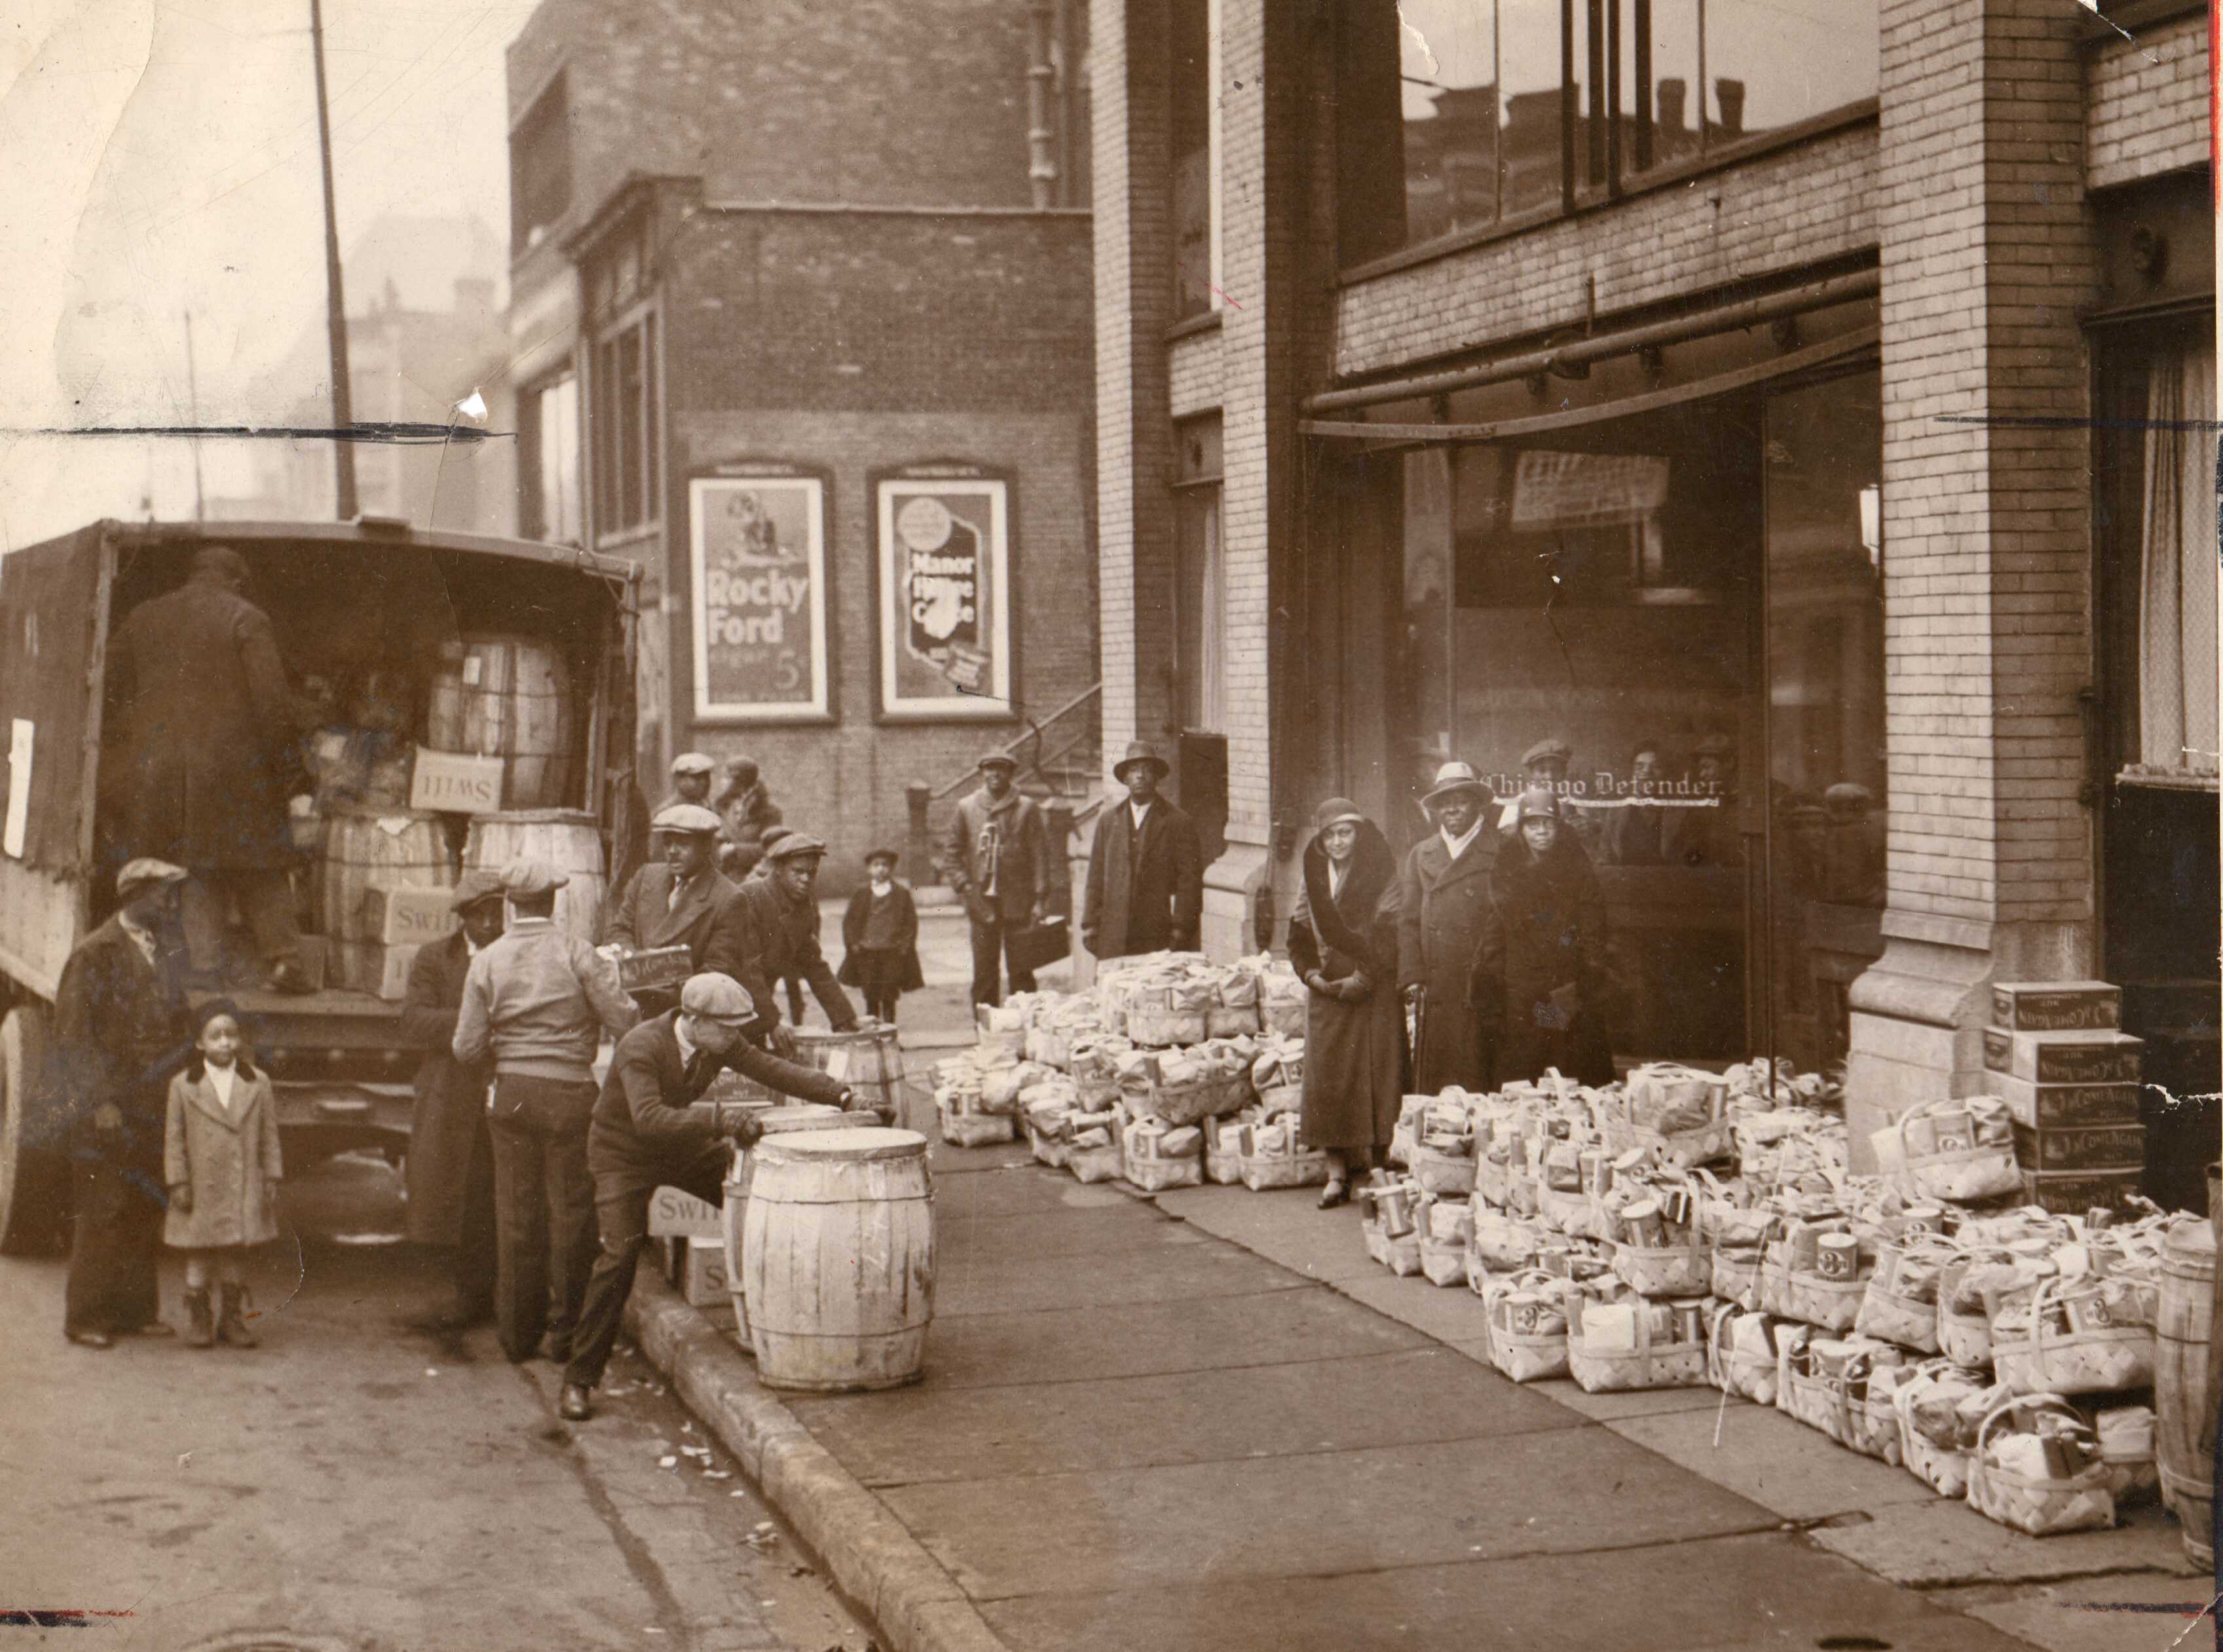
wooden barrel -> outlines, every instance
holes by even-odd
[[[758,1145],[744,1220],[743,1274],[759,1380],[774,1388],[829,1393],[883,1389],[916,1381],[922,1373],[925,1336],[932,1316],[934,1234],[925,1137],[915,1132],[880,1128],[856,1128],[769,1136]]]
[[[557,893],[555,919],[591,946],[595,942],[606,888],[601,839],[593,817],[583,810],[548,809],[510,811],[473,817],[464,850],[463,865],[499,873],[509,862],[522,860],[538,861],[565,873],[569,880]]]
[[[743,1224],[752,1177],[752,1154],[737,1152],[730,1174],[723,1184],[722,1227],[729,1293],[735,1315],[737,1342],[746,1350],[753,1348],[742,1269],[744,1245]],[[825,1104],[801,1103],[766,1107],[749,1107],[765,1134],[799,1130],[847,1127],[857,1121],[854,1116]]]
[[[2163,1501],[2178,1517],[2187,1555],[2205,1571],[2213,1568],[2212,1528],[2214,1465],[2200,1452],[2214,1325],[2216,1244],[2213,1226],[2195,1219],[2172,1222],[2165,1239],[2157,1330],[2156,1403],[2157,1416],[2156,1453]]]
[[[868,1019],[851,1032],[800,1026],[791,1028],[802,1059],[853,1090],[857,1105],[877,1113],[885,1126],[903,1126],[904,1063],[895,1025]]]
[[[317,867],[315,906],[318,929],[328,940],[327,980],[353,990],[375,993],[380,987],[385,954],[365,898],[373,884],[388,887],[452,886],[457,880],[441,817],[426,812],[339,804],[328,810],[323,824],[323,854]]]
[[[503,804],[508,810],[553,809],[578,801],[571,795],[576,722],[570,671],[560,651],[545,642],[521,635],[467,635],[444,646],[433,684],[428,722],[428,744],[435,750],[503,758],[505,764]]]

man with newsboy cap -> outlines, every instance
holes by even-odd
[[[715,812],[699,805],[680,802],[659,810],[651,823],[663,854],[642,866],[603,916],[602,939],[628,952],[683,945],[688,947],[691,968],[742,976],[748,967],[747,918],[736,886],[715,866],[722,825]],[[670,994],[643,993],[643,1003],[653,1012],[671,1006]]]
[[[1489,899],[1489,876],[1499,843],[1484,817],[1489,796],[1471,765],[1452,760],[1438,768],[1433,787],[1421,800],[1437,829],[1407,852],[1401,867],[1398,921],[1400,981],[1418,1024],[1419,1040],[1414,1052],[1414,1091],[1433,1094],[1449,1086],[1481,1089],[1486,1068],[1479,1021],[1465,1010],[1471,967]]]
[[[576,1326],[595,1249],[593,1188],[587,1164],[587,1135],[596,1089],[591,1069],[604,1029],[616,1038],[635,1025],[639,1012],[622,989],[614,964],[554,917],[556,892],[569,880],[544,863],[521,860],[505,867],[501,879],[514,918],[507,931],[470,962],[450,1050],[456,1060],[470,1066],[492,1059],[495,1081],[491,1113],[497,1229],[496,1319],[501,1346],[513,1364],[532,1358],[546,1333],[549,1358],[563,1359]]]
[[[725,974],[711,973],[692,976],[682,988],[677,1009],[641,1023],[619,1042],[593,1110],[587,1157],[593,1176],[600,1245],[566,1369],[558,1409],[566,1420],[585,1421],[615,1340],[647,1230],[649,1202],[658,1186],[675,1186],[713,1204],[721,1202],[729,1157],[727,1140],[746,1149],[759,1137],[754,1117],[738,1109],[690,1109],[722,1069],[730,1069],[776,1091],[828,1106],[847,1107],[850,1091],[822,1073],[782,1060],[758,1047],[748,1035],[759,1012],[747,990]]]
[[[677,755],[671,765],[671,791],[658,805],[659,811],[679,803],[702,807],[709,806],[714,778],[717,766],[715,760],[705,753],[690,751]]]
[[[1008,955],[1011,991],[1029,993],[1036,989],[1035,974],[1011,953],[1011,943],[1036,924],[1050,905],[1052,871],[1042,810],[1014,785],[1017,763],[1010,754],[998,750],[980,759],[981,788],[960,800],[940,845],[941,867],[950,886],[961,899],[968,913],[973,965],[972,999],[975,1005],[1001,1003],[1001,962]]]
[[[1081,924],[1083,943],[1094,957],[1104,959],[1166,949],[1193,950],[1198,944],[1202,896],[1202,856],[1198,834],[1191,817],[1157,794],[1170,766],[1148,743],[1130,742],[1112,773],[1129,791],[1124,800],[1106,802],[1092,841]]]
[[[106,1349],[118,1334],[170,1334],[159,1315],[157,1264],[165,1210],[164,1137],[168,1083],[187,1058],[192,1043],[180,953],[175,931],[184,869],[156,859],[129,861],[117,876],[118,911],[78,943],[65,965],[55,998],[54,1060],[73,1182],[74,1225],[66,1293],[65,1334],[72,1343]]]
[[[858,1024],[857,1013],[823,954],[819,936],[821,915],[815,896],[816,880],[828,846],[807,832],[791,831],[765,850],[766,875],[745,880],[740,894],[747,917],[748,962],[735,977],[746,988],[762,1020],[764,1034],[777,1050],[791,1051],[791,1033],[782,1023],[773,986],[782,980],[806,980],[835,1031],[852,1031]]]
[[[507,907],[501,878],[494,872],[474,868],[464,871],[448,903],[460,926],[441,940],[420,946],[411,966],[400,1020],[404,1038],[424,1052],[415,1076],[415,1099],[406,1168],[406,1237],[443,1256],[453,1294],[449,1306],[433,1315],[427,1328],[460,1330],[494,1317],[497,1248],[493,1149],[486,1107],[492,1069],[485,1061],[468,1064],[456,1059],[451,1048],[470,963],[504,933]]]

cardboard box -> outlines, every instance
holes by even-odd
[[[2135,1081],[2084,1084],[2037,1083],[1993,1072],[1986,1080],[1991,1092],[2006,1103],[2013,1119],[2020,1126],[2041,1128],[2134,1124],[2140,1120],[2140,1086]]]
[[[410,969],[419,949],[416,945],[399,945],[384,948],[378,994],[382,999],[398,1002],[406,996]]]
[[[497,812],[501,809],[505,766],[504,759],[438,752],[420,747],[416,748],[410,804],[415,810],[472,814]]]
[[[2130,1195],[2138,1193],[2142,1170],[2125,1169],[2113,1171],[2050,1173],[2025,1170],[2022,1176],[2025,1201],[2057,1214],[2080,1214],[2094,1208],[2121,1209]]]
[[[722,1306],[728,1302],[730,1293],[727,1277],[725,1252],[722,1243],[690,1239],[687,1241],[681,1289],[687,1302],[695,1307]]]
[[[2143,1041],[2119,1032],[2026,1032],[1992,1026],[1984,1034],[1985,1064],[1988,1070],[2036,1083],[2089,1083],[2134,1082],[2139,1078]]]
[[[2132,1123],[2092,1126],[2061,1126],[2034,1128],[2018,1124],[2014,1131],[2018,1159],[2024,1170],[2041,1172],[2143,1170],[2145,1132],[2143,1125]]]
[[[2119,1027],[2119,988],[2100,980],[2025,983],[1995,983],[1992,990],[1993,1025],[2006,1031],[2034,1032],[2113,1030]]]
[[[373,883],[367,887],[364,897],[367,920],[382,943],[418,945],[442,939],[456,929],[460,920],[449,906],[454,890],[435,886],[388,886]]]
[[[621,986],[628,992],[682,984],[692,974],[691,949],[685,945],[645,949],[621,955],[616,962]]]
[[[648,1232],[652,1237],[676,1237],[708,1239],[722,1241],[722,1217],[721,1208],[679,1189],[665,1186],[656,1189],[650,1205]]]

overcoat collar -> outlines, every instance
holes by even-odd
[[[1431,892],[1446,885],[1489,873],[1491,865],[1488,828],[1479,833],[1454,862],[1439,832],[1433,832],[1416,846],[1415,853],[1423,890]]]
[[[205,1075],[198,1081],[186,1080],[187,1102],[216,1122],[234,1132],[241,1132],[255,1115],[260,1102],[258,1084],[240,1073],[235,1076],[235,1097],[244,1097],[236,1118],[221,1102]]]
[[[654,904],[652,913],[653,919],[645,940],[649,946],[671,944],[674,938],[685,931],[710,906],[712,895],[720,875],[712,868],[684,887],[677,905],[669,905],[674,875],[667,867],[664,876],[651,893]]]

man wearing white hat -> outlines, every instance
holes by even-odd
[[[533,1357],[545,1332],[551,1358],[565,1358],[583,1296],[595,1246],[592,1181],[587,1168],[587,1129],[597,1090],[591,1069],[602,1031],[621,1037],[639,1018],[612,963],[553,917],[556,891],[569,880],[538,861],[519,861],[501,874],[513,919],[507,931],[470,961],[451,1049],[457,1061],[475,1065],[492,1056],[495,1081],[491,1109],[497,1226],[496,1318],[502,1348],[514,1364]]]
[[[1437,829],[1407,851],[1401,873],[1398,927],[1399,980],[1414,1013],[1419,1037],[1414,1053],[1414,1093],[1433,1094],[1449,1086],[1480,1088],[1486,1066],[1477,1018],[1467,1007],[1469,977],[1489,899],[1489,875],[1499,842],[1485,820],[1489,793],[1471,765],[1455,760],[1440,766],[1423,804]]]

